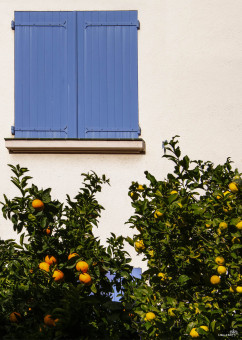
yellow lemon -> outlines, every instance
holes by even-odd
[[[196,330],[196,328],[194,328],[190,331],[190,335],[192,338],[199,337],[199,335]]]
[[[135,200],[139,197],[138,193],[132,192],[131,191],[131,195],[130,193],[131,198]]]
[[[166,279],[166,277],[167,279],[166,274],[160,272],[158,275],[158,277],[160,277],[162,281]]]
[[[241,178],[239,177],[241,176],[237,175],[233,177],[233,180],[239,180]]]
[[[210,278],[210,282],[214,285],[216,285],[220,283],[220,277],[216,275],[214,275]]]
[[[175,190],[172,190],[170,193],[170,195],[178,194],[179,193]]]
[[[220,256],[218,256],[217,258],[216,256],[215,262],[219,265],[223,265],[225,262],[224,258]]]
[[[219,225],[219,229],[222,230],[227,229],[228,225],[226,222],[221,222]]]
[[[176,317],[176,315],[173,311],[177,310],[175,309],[177,308],[169,308],[168,311],[168,315],[170,315],[172,317]]]
[[[221,234],[221,231],[218,227],[217,232],[217,233],[220,237]]]
[[[154,257],[154,250],[149,250],[148,252],[151,257]]]
[[[240,221],[240,222],[236,224],[236,228],[240,230],[242,229],[242,221]]]
[[[207,308],[212,308],[212,305],[210,303],[206,303],[205,306]]]
[[[152,312],[148,312],[147,314],[146,312],[146,317],[147,321],[150,321],[156,318],[156,315]]]
[[[237,293],[242,293],[242,286],[237,286],[236,289]]]
[[[210,224],[209,222],[205,224],[206,228],[210,228],[211,226],[211,222]]]
[[[143,191],[144,189],[145,188],[141,185],[138,185],[137,191]]]
[[[238,192],[239,189],[238,188],[237,184],[235,182],[231,182],[229,185],[229,190],[230,188],[231,192],[235,193]]]
[[[218,266],[217,270],[218,274],[223,275],[224,273],[225,275],[227,270],[226,267],[222,266]]]
[[[226,191],[222,194],[225,196],[228,196],[226,195],[231,194],[230,191]]]
[[[156,219],[162,216],[163,216],[163,212],[161,212],[158,210],[156,210],[154,214],[154,216]]]
[[[210,329],[206,326],[200,326],[200,328],[202,328],[204,330],[208,332],[209,330]]]
[[[143,240],[138,240],[140,241],[136,241],[135,244],[135,249],[138,253],[139,252],[145,249],[144,243]]]
[[[229,290],[232,294],[233,293],[236,291],[236,287],[234,286],[230,286]]]

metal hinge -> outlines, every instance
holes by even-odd
[[[137,21],[131,22],[112,22],[106,23],[108,22],[85,22],[85,28],[89,27],[98,26],[134,26],[138,29],[140,28],[140,24],[138,20]]]
[[[23,26],[40,27],[62,27],[66,28],[66,21],[65,21],[62,23],[57,22],[53,23],[40,22],[34,23],[36,22],[29,22],[15,23],[15,21],[11,21],[11,27],[14,31],[16,26],[23,27]]]
[[[67,126],[63,129],[39,129],[31,128],[33,129],[25,128],[16,128],[15,126],[11,126],[11,134],[14,135],[15,135],[15,131],[28,132],[65,132],[63,133],[67,134]]]
[[[98,132],[137,132],[139,135],[141,131],[140,128],[136,129],[126,128],[99,128],[93,127],[95,128],[87,128],[85,129],[85,133]]]

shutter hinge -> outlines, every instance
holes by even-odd
[[[127,128],[123,127],[125,128],[107,128],[109,127],[103,128],[94,127],[92,128],[86,128],[85,133],[98,132],[119,132],[117,133],[122,132],[135,132],[139,134],[140,134],[140,130],[139,126],[138,129]]]
[[[34,128],[15,128],[15,126],[11,126],[11,132],[14,136],[15,135],[15,131],[26,132],[65,132],[63,133],[67,134],[67,125],[65,128],[55,129],[46,129],[42,128],[38,129]]]
[[[140,24],[138,20],[137,21],[131,22],[85,22],[85,29],[89,27],[93,27],[108,26],[134,26],[138,29],[140,28]]]
[[[48,22],[50,23],[44,22],[29,22],[15,23],[15,21],[12,21],[11,24],[11,28],[14,30],[16,26],[21,27],[55,27],[61,27],[66,28],[67,23],[66,21],[62,22]]]

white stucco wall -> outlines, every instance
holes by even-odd
[[[10,171],[6,164],[19,164],[29,168],[36,184],[42,187],[53,187],[53,198],[64,199],[66,193],[74,197],[81,182],[80,173],[95,170],[100,175],[104,173],[111,179],[111,187],[106,186],[100,197],[100,202],[106,209],[100,222],[100,226],[96,233],[104,240],[109,236],[109,231],[125,235],[132,233],[124,223],[133,212],[127,192],[132,180],[144,181],[143,171],[147,170],[162,179],[169,169],[168,161],[161,159],[162,151],[161,146],[163,140],[169,139],[176,134],[181,135],[180,142],[182,150],[192,158],[211,160],[215,163],[224,162],[229,155],[241,171],[242,155],[241,151],[242,67],[242,22],[241,18],[242,0],[89,0],[44,0],[40,1],[26,0],[0,0],[0,44],[1,48],[0,61],[0,124],[1,128],[0,149],[0,201],[4,192],[10,197],[16,194],[16,190],[10,183]],[[10,155],[4,145],[4,137],[11,137],[10,127],[14,122],[14,32],[9,26],[16,10],[46,11],[51,10],[137,10],[141,26],[138,36],[139,48],[139,120],[142,131],[141,137],[146,141],[146,155],[32,155],[26,154]],[[0,237],[4,239],[15,236],[10,226],[1,216],[0,221]],[[140,257],[135,257],[132,264],[140,266]]]

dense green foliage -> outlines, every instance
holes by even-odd
[[[242,277],[241,273],[242,187],[241,176],[237,170],[233,170],[229,157],[223,165],[215,166],[212,162],[194,161],[182,155],[175,136],[170,142],[166,142],[164,158],[174,162],[174,171],[163,180],[158,180],[146,170],[147,184],[132,183],[129,192],[134,212],[127,223],[135,230],[133,238],[127,237],[126,241],[133,246],[148,266],[141,279],[134,279],[131,274],[130,257],[124,249],[125,238],[111,234],[106,248],[93,233],[93,227],[97,225],[103,207],[97,201],[95,195],[108,180],[103,175],[100,179],[95,173],[83,174],[84,179],[83,186],[73,200],[68,196],[65,204],[51,198],[51,189],[41,190],[27,182],[32,178],[26,175],[27,169],[11,165],[14,175],[11,179],[20,191],[21,196],[8,199],[4,194],[2,209],[4,217],[11,220],[14,229],[20,236],[20,244],[13,240],[0,241],[0,338],[5,339],[110,339],[147,339],[180,340],[196,337],[214,340],[218,338],[229,339],[239,339],[242,326],[241,307]],[[92,282],[88,283],[80,282],[80,272],[75,267],[80,260],[88,264],[87,274]],[[54,256],[56,262],[48,267],[48,272],[38,266],[46,260],[47,255]],[[122,293],[120,302],[114,302],[111,295],[114,286]],[[64,278],[56,281],[52,274],[59,269]],[[51,316],[51,322],[46,321],[46,314]],[[111,279],[106,276],[108,272],[113,275]],[[68,259],[71,253],[79,254]],[[35,199],[41,200],[33,207]]]
[[[12,181],[20,191],[21,195],[10,200],[4,195],[5,201],[2,209],[4,217],[12,221],[14,230],[21,234],[19,245],[13,240],[0,241],[0,339],[7,339],[105,339],[136,338],[136,334],[130,327],[130,319],[123,310],[125,306],[120,303],[112,301],[111,296],[114,284],[120,291],[121,283],[121,277],[125,277],[127,282],[133,279],[130,275],[132,268],[129,264],[130,260],[124,248],[124,240],[122,236],[116,237],[113,233],[108,240],[109,245],[106,249],[93,234],[93,227],[98,224],[98,218],[103,207],[99,205],[94,195],[100,191],[102,184],[110,182],[104,177],[100,178],[94,173],[84,175],[84,184],[73,201],[67,195],[67,205],[51,199],[51,189],[39,190],[36,185],[29,186],[28,181],[32,178],[26,175],[27,169],[19,166],[11,166],[14,175]],[[81,260],[86,261],[89,266],[88,274],[92,277],[92,284],[88,285],[78,282],[79,273],[75,267],[76,263]],[[58,262],[50,266],[49,272],[39,268],[39,264],[44,261],[47,255],[54,256]],[[56,281],[52,278],[53,272],[57,269],[64,273],[64,280]],[[32,208],[32,202],[36,199],[41,200],[44,204],[43,210]],[[44,322],[45,315],[50,315],[56,321],[54,325],[47,326]],[[10,321],[9,317],[13,312],[18,313],[15,320]],[[74,252],[79,255],[68,260],[68,255]],[[107,272],[114,274],[112,280],[107,279]],[[132,307],[127,305],[126,310]]]
[[[241,306],[241,294],[240,289],[242,285],[241,264],[241,237],[242,203],[241,180],[237,170],[232,171],[230,158],[222,165],[214,166],[211,162],[191,161],[188,156],[182,157],[176,136],[170,142],[165,144],[165,152],[164,157],[175,163],[174,172],[168,174],[166,179],[159,181],[149,173],[145,172],[149,185],[141,185],[135,182],[131,185],[129,194],[133,201],[132,205],[135,209],[135,215],[130,218],[129,222],[135,230],[134,239],[128,239],[129,243],[135,246],[137,252],[143,255],[143,260],[148,262],[148,269],[143,274],[142,279],[138,286],[132,288],[133,292],[125,296],[126,301],[130,299],[135,302],[135,317],[132,321],[144,339],[186,339],[194,327],[198,337],[210,339],[214,339],[223,334],[223,339],[228,339],[234,335],[237,339],[242,327]],[[217,271],[219,266],[215,261],[217,257],[223,257],[225,261],[222,270],[226,272],[220,275]],[[152,312],[156,317],[152,320],[147,320],[147,312]],[[209,280],[215,275],[215,282],[220,280],[220,283],[214,284]],[[207,326],[209,330],[204,330],[199,326]]]

